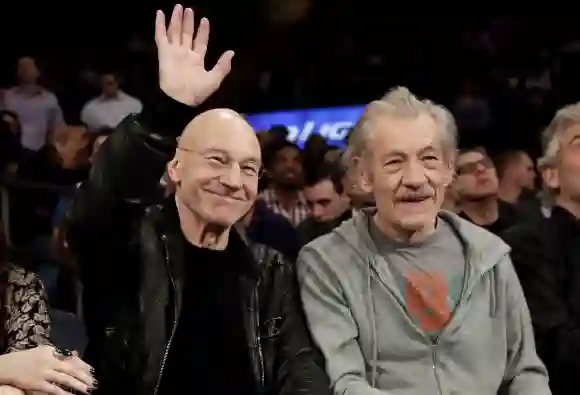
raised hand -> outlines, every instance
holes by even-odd
[[[159,10],[156,15],[155,38],[158,50],[160,88],[169,96],[178,101],[191,106],[196,106],[202,103],[216,91],[231,69],[231,61],[234,55],[233,51],[226,51],[219,59],[216,65],[210,71],[206,70],[204,62],[208,44],[210,27],[209,22],[205,17],[201,20],[194,40],[194,14],[191,8],[184,9],[181,5],[175,5],[169,26],[166,30],[165,14]]]

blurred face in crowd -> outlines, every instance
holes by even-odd
[[[20,84],[35,84],[39,78],[40,74],[34,59],[30,57],[23,57],[18,60],[17,69],[17,74]]]
[[[323,179],[315,184],[304,188],[303,192],[308,205],[311,211],[311,216],[318,222],[323,222],[330,221],[339,217],[350,207],[350,201],[344,193],[339,193],[330,179]]]
[[[216,109],[202,114],[194,119],[186,128],[179,141],[179,146],[174,159],[169,163],[168,174],[176,189],[176,198],[178,205],[193,215],[194,219],[205,224],[212,224],[224,227],[230,227],[246,214],[257,197],[258,183],[261,167],[261,153],[258,141],[250,125],[236,113],[230,110]],[[180,218],[185,215],[180,207]]]
[[[575,202],[580,205],[580,125],[576,125],[568,129],[559,136],[560,144],[557,160],[554,166],[546,171],[544,177],[547,184],[550,188],[559,190],[559,195],[566,200]]]
[[[456,184],[462,200],[469,201],[478,200],[498,195],[498,179],[494,165],[490,158],[483,152],[476,150],[459,154],[457,161],[457,171]]]
[[[113,74],[105,74],[101,76],[101,86],[102,92],[105,96],[110,97],[114,97],[118,94],[119,90],[119,85],[116,76]]]
[[[275,183],[279,186],[292,189],[297,189],[301,187],[303,182],[303,176],[302,157],[300,152],[295,146],[286,146],[276,152],[270,172],[270,175],[274,183]]]
[[[384,116],[379,116],[370,124],[371,136],[367,146],[370,154],[362,160],[364,187],[374,195],[378,211],[376,221],[384,230],[389,229],[398,234],[409,236],[433,226],[437,214],[443,202],[446,186],[451,181],[453,158],[446,155],[441,140],[441,128],[432,117],[425,113],[413,118]]]
[[[504,172],[504,176],[509,181],[514,183],[518,186],[524,188],[533,189],[535,186],[536,173],[533,161],[527,153],[520,151],[514,161],[508,165]]]

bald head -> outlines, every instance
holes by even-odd
[[[185,128],[180,138],[180,146],[185,146],[193,148],[191,145],[195,145],[208,139],[217,138],[220,140],[225,139],[248,139],[248,141],[254,141],[258,144],[257,138],[252,128],[240,114],[230,109],[213,109],[202,113],[194,118]]]
[[[172,183],[176,186],[175,196],[204,222],[218,224],[229,227],[237,221],[248,211],[256,197],[261,165],[261,152],[257,137],[251,127],[240,114],[228,109],[215,109],[200,114],[189,123],[181,135],[175,157],[169,164],[168,173]]]

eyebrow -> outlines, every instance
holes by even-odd
[[[231,159],[232,155],[230,153],[222,149],[216,148],[210,148],[203,151],[202,150],[202,155],[215,154],[219,154],[230,157]],[[239,161],[241,163],[250,163],[261,164],[261,162],[259,158],[255,157],[246,157]]]
[[[409,155],[408,154],[402,151],[396,150],[393,151],[388,153],[382,156],[381,158],[384,159],[395,156],[407,157]],[[422,148],[418,151],[418,155],[422,155],[428,152],[436,151],[435,147],[433,145],[429,145],[427,146]]]

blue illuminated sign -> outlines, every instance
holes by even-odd
[[[280,125],[284,125],[288,130],[288,140],[292,141],[302,148],[304,143],[311,134],[318,134],[324,137],[329,144],[341,147],[345,145],[344,139],[347,135],[349,130],[359,119],[364,109],[364,106],[348,106],[346,107],[337,107],[284,111],[246,115],[246,119],[257,132],[268,130],[273,126]]]

